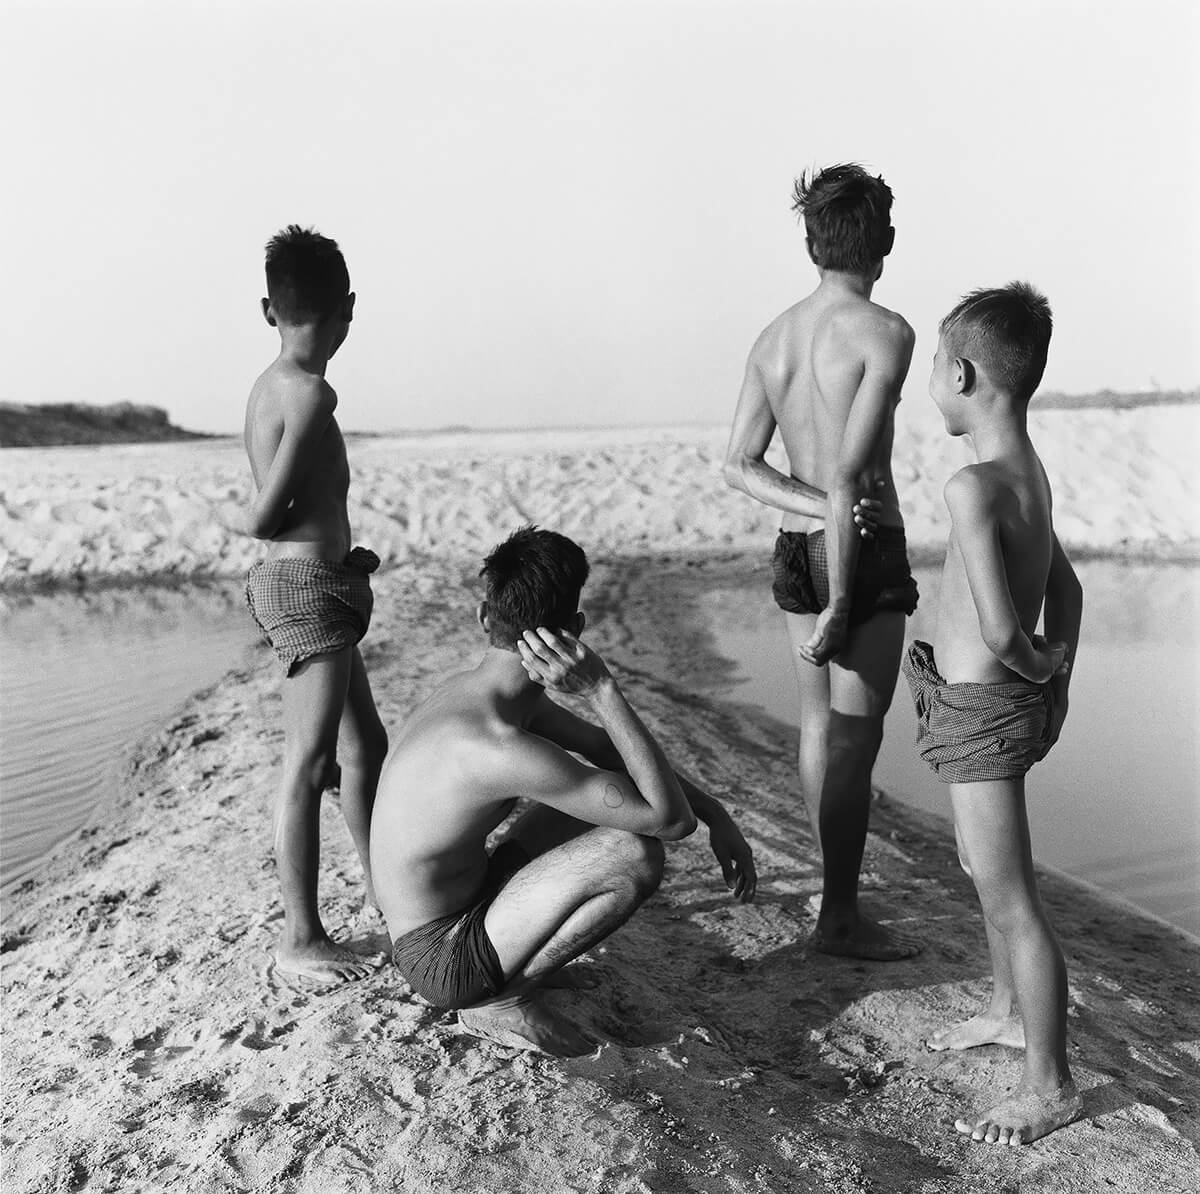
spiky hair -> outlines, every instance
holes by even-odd
[[[292,324],[321,320],[337,313],[349,294],[350,281],[345,261],[336,241],[293,223],[271,238],[266,247],[266,274],[268,297],[277,319]]]
[[[858,163],[843,163],[815,172],[807,172],[794,182],[792,209],[803,217],[814,261],[820,267],[840,272],[866,273],[887,254],[893,194],[881,176],[872,176]]]
[[[941,322],[940,331],[950,356],[968,359],[981,366],[995,385],[1010,393],[1019,401],[1028,402],[1036,390],[1044,373],[1053,326],[1052,313],[1047,298],[1028,283],[1015,281],[1003,287],[976,290],[966,294]]]

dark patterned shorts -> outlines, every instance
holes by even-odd
[[[851,626],[865,622],[877,612],[892,610],[911,615],[917,606],[918,590],[908,563],[905,534],[902,528],[879,527],[872,540],[862,540],[854,578],[849,621]],[[808,533],[780,530],[772,559],[774,600],[780,608],[789,613],[818,613],[827,606],[829,598],[829,576],[824,529]]]

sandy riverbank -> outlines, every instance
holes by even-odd
[[[759,550],[778,526],[778,515],[726,487],[720,474],[727,433],[722,427],[668,427],[656,429],[506,432],[351,440],[351,517],[357,538],[377,550],[386,566],[436,555],[477,555],[519,522],[534,521],[573,535],[595,552],[710,549]],[[0,457],[0,590],[81,581],[242,574],[262,552],[261,544],[239,533],[251,482],[240,443],[226,440],[200,443],[5,450]],[[1033,411],[1031,424],[1056,491],[1056,526],[1065,543],[1077,551],[1175,557],[1200,555],[1194,464],[1200,444],[1200,405],[1116,411]],[[927,409],[901,405],[894,456],[910,542],[918,552],[939,552],[946,537],[943,483],[966,459],[964,443],[950,440]]]
[[[594,637],[667,750],[734,809],[759,857],[760,899],[747,908],[728,902],[701,835],[673,848],[662,892],[592,960],[601,981],[595,991],[556,996],[607,1044],[594,1056],[569,1063],[515,1054],[456,1033],[454,1021],[413,1002],[391,972],[321,997],[287,984],[269,965],[280,912],[270,853],[270,805],[280,759],[277,674],[266,651],[131,747],[116,807],[6,901],[2,947],[5,1191],[398,1191],[793,1192],[1125,1191],[1194,1189],[1200,1126],[1200,947],[1056,877],[1044,888],[1071,970],[1072,1063],[1086,1096],[1085,1119],[1029,1150],[989,1150],[960,1143],[950,1124],[977,1090],[1013,1081],[1019,1056],[998,1046],[965,1056],[926,1053],[921,1039],[986,991],[987,955],[977,908],[944,826],[883,800],[875,811],[863,885],[877,912],[928,942],[920,959],[886,968],[843,962],[807,950],[819,880],[815,846],[796,805],[792,737],[762,715],[695,691],[724,674],[695,607],[695,578],[737,566],[729,552],[767,553],[776,519],[719,484],[723,429],[685,428],[646,432],[539,432],[351,442],[355,531],[391,565],[378,576],[376,620],[364,649],[385,722],[396,725],[444,672],[473,658],[476,554],[517,523],[531,519],[578,536],[598,562],[588,598]],[[261,550],[233,530],[247,484],[240,446],[230,443],[6,452],[0,524],[0,592],[57,583],[239,573]],[[1123,411],[1042,412],[1035,423],[1056,488],[1059,533],[1077,549],[1157,557],[1197,554],[1192,473],[1200,409]],[[939,551],[946,527],[939,494],[962,449],[901,420],[897,449],[910,539],[918,551]],[[322,896],[333,929],[354,936],[355,865],[333,800],[324,809]]]
[[[944,828],[883,800],[874,816],[863,885],[878,911],[928,942],[920,959],[888,967],[846,963],[807,950],[818,880],[814,846],[795,801],[792,741],[764,717],[691,692],[722,674],[692,607],[697,568],[712,576],[730,565],[711,557],[600,561],[590,590],[595,638],[666,748],[735,810],[759,856],[761,897],[750,907],[728,902],[700,835],[673,848],[662,892],[592,960],[601,981],[595,991],[559,995],[571,1014],[608,1042],[595,1056],[566,1062],[515,1054],[456,1033],[453,1019],[414,1003],[391,973],[321,997],[288,986],[268,962],[280,911],[270,861],[269,807],[279,754],[277,678],[267,656],[193,701],[132,752],[119,804],[105,823],[9,900],[3,941],[5,1190],[356,1191],[705,1191],[1127,1191],[1194,1189],[1200,1122],[1200,947],[1055,878],[1044,888],[1071,967],[1072,1062],[1086,1095],[1085,1120],[1028,1150],[986,1149],[959,1142],[949,1123],[975,1090],[1015,1079],[1019,1055],[997,1046],[968,1055],[928,1054],[920,1040],[947,1017],[963,1015],[986,989],[986,948],[974,901]],[[395,725],[442,673],[474,655],[472,567],[429,563],[400,566],[379,581],[378,616],[365,650],[385,720]],[[352,934],[356,890],[350,844],[331,800],[325,810],[323,900],[335,929]]]

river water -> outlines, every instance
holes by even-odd
[[[116,785],[122,750],[155,723],[168,717],[190,694],[210,684],[241,661],[257,636],[237,583],[176,588],[142,588],[0,597],[0,890],[8,891],[33,871],[44,856],[100,815]]]
[[[1058,745],[1026,780],[1034,858],[1091,883],[1200,936],[1200,569],[1194,565],[1153,565],[1095,561],[1077,566],[1085,591],[1084,623],[1071,689],[1070,713]],[[719,588],[706,595],[704,605],[720,653],[738,665],[741,677],[727,695],[759,706],[794,727],[798,700],[784,616],[771,601],[769,572],[752,582]],[[914,751],[915,719],[907,684],[901,677],[885,725],[885,737],[874,775],[876,785],[903,802],[950,817],[949,795]],[[934,639],[939,569],[918,569],[921,605],[909,623],[908,638]]]

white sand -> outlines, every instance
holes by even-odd
[[[1200,1164],[1200,947],[1063,879],[1047,878],[1043,891],[1069,960],[1071,1060],[1085,1097],[1084,1119],[1027,1150],[973,1147],[954,1135],[952,1118],[1019,1075],[1019,1054],[996,1046],[965,1055],[927,1053],[921,1040],[948,1019],[967,1015],[986,991],[987,955],[978,909],[944,826],[884,801],[875,810],[862,884],[872,907],[927,943],[918,960],[880,968],[809,952],[819,875],[814,844],[796,798],[793,738],[744,708],[693,694],[722,664],[709,653],[694,599],[697,571],[720,580],[723,552],[654,563],[629,559],[628,549],[768,549],[775,520],[718,484],[723,431],[700,429],[631,433],[549,433],[352,442],[357,535],[397,564],[377,580],[376,620],[363,648],[385,723],[395,726],[442,675],[475,657],[473,554],[525,518],[573,532],[601,559],[588,590],[595,642],[670,755],[731,806],[758,854],[760,899],[744,908],[727,901],[700,834],[672,848],[664,889],[592,959],[601,979],[596,991],[554,996],[607,1044],[593,1057],[567,1062],[528,1057],[457,1034],[452,1020],[414,1002],[392,972],[321,997],[286,984],[269,964],[281,913],[270,858],[270,804],[280,761],[278,674],[266,650],[131,749],[126,782],[103,822],[7,899],[2,949],[4,1192],[113,1191],[430,1192],[877,1193],[1019,1190],[1024,1194],[1195,1190]],[[221,445],[4,452],[3,580],[10,585],[59,577],[241,571],[260,548],[230,531],[246,481],[239,448]],[[1039,416],[1038,427],[1058,489],[1059,527],[1074,546],[1187,555],[1197,544],[1189,506],[1197,410]],[[944,529],[939,494],[957,450],[913,445],[908,430],[898,447],[911,538],[919,546],[939,546]],[[354,936],[355,861],[333,800],[323,810],[322,903],[334,932]]]
[[[541,431],[351,440],[351,517],[357,540],[374,548],[387,565],[431,554],[476,556],[517,524],[530,520],[576,537],[594,554],[666,549],[767,549],[778,516],[725,486],[720,474],[726,439],[724,427],[688,427],[617,431]],[[0,453],[0,588],[83,579],[242,574],[262,553],[262,545],[239,532],[251,484],[241,445],[231,441],[94,448],[12,449]],[[1192,555],[1200,544],[1194,475],[1200,436],[1200,406],[1117,411],[1035,412],[1031,424],[1056,490],[1056,523],[1063,541],[1075,549]],[[910,543],[918,550],[940,550],[947,532],[941,487],[966,458],[965,444],[948,439],[928,411],[901,407],[894,453]]]

